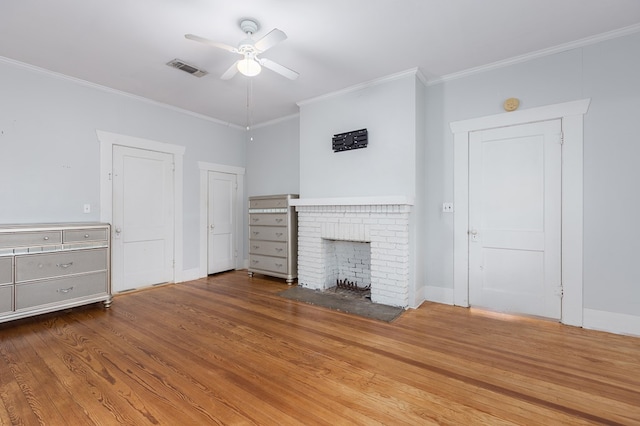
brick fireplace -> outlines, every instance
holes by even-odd
[[[298,213],[298,285],[308,288],[322,290],[335,286],[336,275],[335,270],[340,269],[336,264],[334,242],[346,242],[365,243],[371,253],[362,257],[371,263],[362,268],[364,272],[362,285],[371,285],[371,302],[394,306],[408,307],[410,298],[410,237],[409,229],[412,204],[404,197],[365,197],[361,198],[298,199],[291,201]]]

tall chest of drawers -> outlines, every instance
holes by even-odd
[[[287,195],[258,196],[249,198],[249,275],[256,273],[283,278],[290,284],[297,278],[297,214],[292,206],[289,206],[289,200],[298,198],[298,194],[285,194]]]
[[[4,322],[35,315],[102,301],[106,307],[110,306],[112,300],[110,274],[110,225],[102,223],[78,223],[71,224],[0,225],[0,322]]]

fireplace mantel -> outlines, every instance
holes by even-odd
[[[302,198],[290,200],[290,205],[295,206],[353,206],[376,205],[414,205],[414,201],[413,197],[399,195],[397,196],[376,196],[354,197],[317,198]]]

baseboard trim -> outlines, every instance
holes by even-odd
[[[583,309],[583,327],[585,328],[609,332],[617,334],[631,335],[640,337],[640,316],[631,315],[590,309]]]
[[[201,278],[200,273],[200,268],[194,268],[187,270],[183,270],[181,279],[182,278],[181,282],[190,281],[195,280]]]
[[[424,286],[424,296],[427,301],[440,303],[444,304],[453,305],[454,303],[454,293],[453,288],[449,288],[429,286]]]

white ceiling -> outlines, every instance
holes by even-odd
[[[296,113],[298,102],[397,73],[416,68],[429,80],[575,41],[640,23],[640,0],[235,0],[1,0],[0,5],[0,56],[170,105],[237,125],[265,122]],[[238,26],[240,18],[253,17],[262,25],[254,38],[260,38],[276,26],[288,35],[288,39],[261,55],[300,72],[300,77],[293,82],[267,70],[251,80],[239,74],[224,82],[218,78],[236,59],[234,54],[185,39],[183,34],[190,33],[235,46],[244,36]],[[208,71],[209,75],[199,78],[164,65],[175,57]],[[251,90],[252,105],[250,120],[247,113],[247,94]]]

